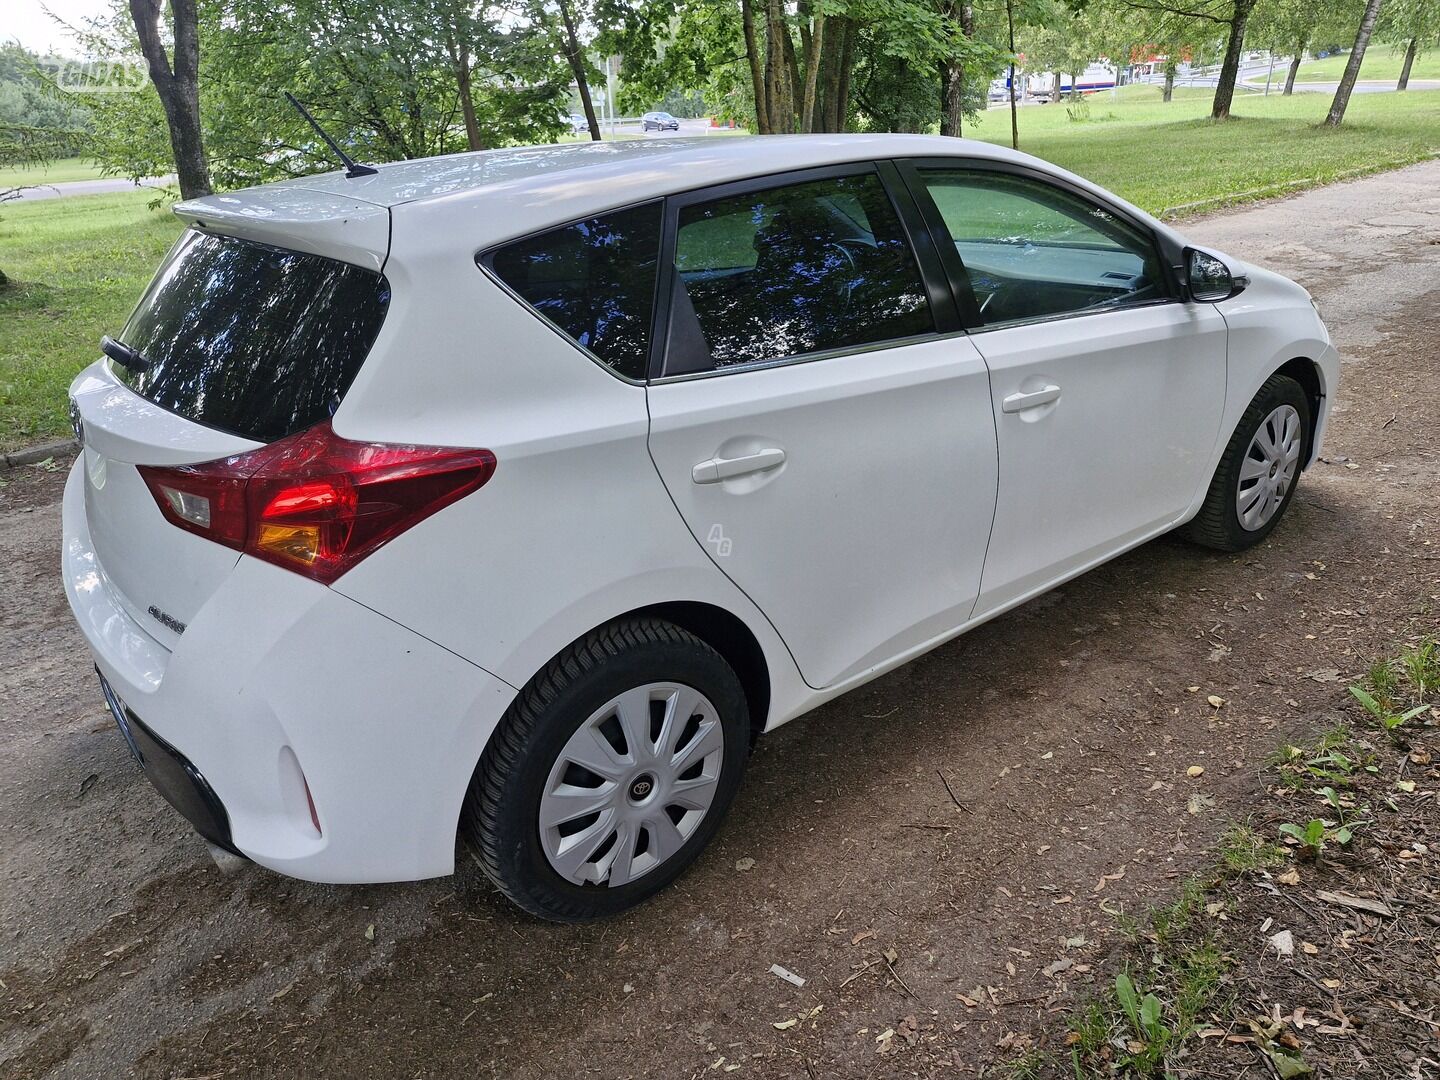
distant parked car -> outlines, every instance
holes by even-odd
[[[187,227],[125,325],[71,386],[71,418],[82,447],[65,489],[61,573],[117,727],[150,781],[212,843],[295,878],[340,883],[412,880],[453,872],[459,832],[488,876],[523,909],[574,922],[625,911],[681,875],[720,827],[756,737],[1139,544],[1175,529],[1220,552],[1242,552],[1270,536],[1319,450],[1340,375],[1339,357],[1306,290],[1281,276],[1193,246],[1171,227],[1059,167],[990,143],[915,135],[799,135],[778,139],[680,139],[516,148],[383,165],[372,175],[323,174],[176,204]],[[779,864],[791,820],[766,823],[758,791],[747,822]],[[824,754],[883,750],[816,744],[809,763],[791,740],[795,771],[824,770]]]
[[[564,119],[569,125],[571,133],[576,135],[585,133],[589,130],[589,125],[585,116],[581,114],[572,113],[565,116]]]
[[[672,130],[678,132],[680,124],[678,119],[667,112],[659,111],[653,111],[642,114],[641,121],[643,131],[659,131]]]

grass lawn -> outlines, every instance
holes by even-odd
[[[0,446],[9,450],[68,433],[66,388],[76,372],[99,356],[99,336],[118,331],[171,243],[180,232],[180,225],[168,209],[148,210],[155,192],[136,192],[7,203],[0,207],[0,264],[13,286],[0,292]]]
[[[1440,152],[1440,90],[1353,96],[1340,130],[1319,128],[1331,101],[1327,94],[1236,96],[1232,120],[1218,125],[1208,118],[1212,92],[1195,88],[1177,89],[1175,101],[1163,104],[1159,86],[1125,87],[1113,100],[1106,91],[1088,97],[1090,119],[1072,123],[1063,104],[1032,105],[1019,109],[1020,149],[1070,169],[1154,213],[1176,218],[1220,205],[1280,194],[1361,171],[1376,171],[1427,159]],[[1008,109],[991,109],[965,128],[968,136],[1008,145],[1010,137]]]
[[[1329,95],[1238,96],[1232,121],[1216,125],[1208,119],[1211,91],[1180,87],[1173,102],[1161,103],[1159,86],[1133,86],[1088,97],[1090,119],[1072,123],[1063,105],[1032,105],[1020,109],[1021,149],[1079,173],[1152,212],[1181,217],[1218,205],[1263,197],[1365,171],[1375,171],[1426,159],[1440,152],[1440,90],[1355,96],[1339,132],[1317,128],[1329,105]],[[168,210],[148,210],[154,192],[134,192],[4,204],[0,209],[0,266],[16,285],[0,293],[0,447],[11,449],[67,433],[65,390],[76,371],[97,357],[99,335],[118,330],[180,227]],[[968,126],[965,134],[1008,145],[1009,110],[993,109]],[[1199,208],[1174,209],[1210,199]]]
[[[102,175],[99,166],[83,158],[67,158],[52,161],[47,164],[28,167],[10,167],[0,168],[0,190],[22,186],[59,183],[80,180],[101,179]]]
[[[1403,64],[1404,49],[1381,44],[1369,47],[1362,62],[1359,78],[1363,80],[1376,80],[1397,81]],[[1347,53],[1301,64],[1297,75],[1298,81],[1339,81],[1349,58]],[[1411,72],[1411,79],[1440,79],[1440,52],[1432,50],[1416,57]]]

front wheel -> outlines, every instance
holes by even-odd
[[[531,913],[557,922],[583,922],[619,913],[647,899],[678,877],[708,844],[738,788],[749,751],[749,719],[743,687],[724,659],[704,642],[669,623],[651,619],[620,622],[594,632],[567,649],[529,683],[501,721],[478,766],[465,802],[461,825],[483,870],[505,895]]]
[[[1276,527],[1293,498],[1304,461],[1310,447],[1313,418],[1305,392],[1295,380],[1276,373],[1264,383],[1242,417],[1220,461],[1201,510],[1183,529],[1188,539],[1218,550],[1236,552],[1257,545]]]

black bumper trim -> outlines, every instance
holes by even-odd
[[[197,833],[210,842],[240,857],[244,857],[233,845],[228,813],[209,783],[190,760],[153,731],[127,706],[114,695],[101,675],[102,686],[112,707],[123,710],[125,722],[121,727],[138,759],[143,773],[160,795],[193,826]]]

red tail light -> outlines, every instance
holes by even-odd
[[[389,540],[486,483],[496,468],[496,457],[488,450],[354,442],[337,436],[328,422],[245,454],[204,464],[175,467],[138,467],[166,519],[178,527],[329,584]]]

